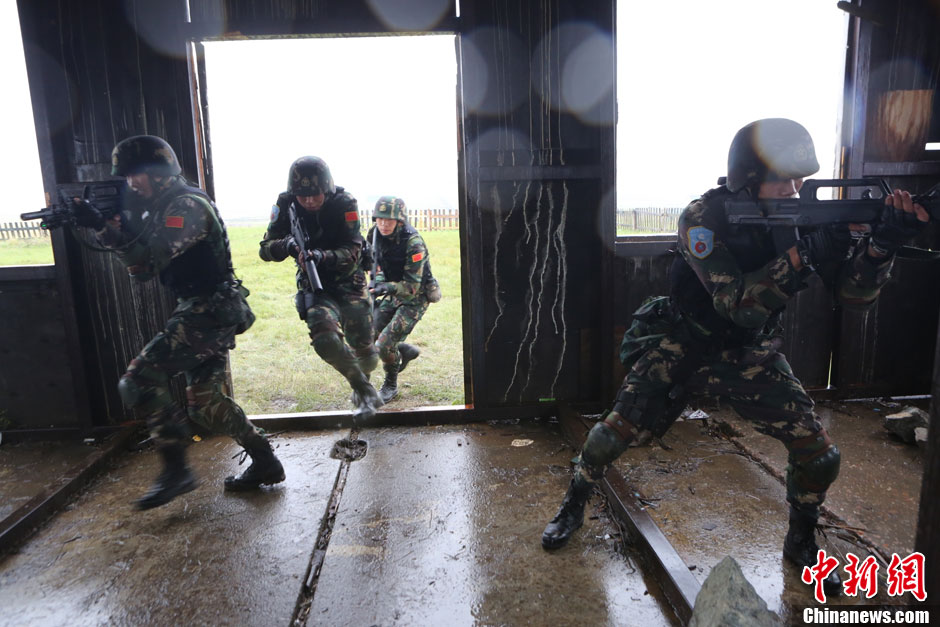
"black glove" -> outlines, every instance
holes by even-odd
[[[372,289],[373,295],[377,297],[385,295],[391,293],[393,290],[393,284],[385,282],[380,282],[375,284],[374,288]]]
[[[918,220],[915,213],[908,213],[897,207],[886,206],[882,214],[881,219],[874,227],[871,242],[873,248],[878,252],[888,255],[895,253],[899,248],[907,244],[922,231],[929,223]]]
[[[830,262],[837,262],[846,259],[851,242],[851,236],[847,223],[837,223],[821,227],[797,240],[796,248],[804,266],[815,271],[820,265]]]
[[[312,260],[314,264],[319,265],[325,256],[325,252],[321,249],[314,249],[306,252],[306,258]]]
[[[272,258],[273,257],[278,260],[287,258],[288,256],[296,258],[299,250],[292,236],[287,236],[289,237],[274,241],[270,246]]]
[[[91,228],[99,230],[105,227],[105,219],[99,210],[87,200],[73,200],[73,214],[77,225],[83,227]]]

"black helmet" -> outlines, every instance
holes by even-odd
[[[140,135],[127,138],[116,144],[112,151],[112,169],[111,174],[115,176],[127,176],[144,172],[156,176],[174,176],[180,174],[181,170],[177,157],[171,146],[162,138],[150,135]]]
[[[735,192],[747,187],[767,181],[803,178],[816,172],[819,168],[812,139],[807,130],[797,122],[782,118],[767,118],[750,123],[737,132],[730,146],[728,160],[727,187]]]
[[[383,218],[406,221],[406,206],[404,202],[401,198],[393,196],[382,196],[377,200],[373,213],[373,221],[377,218]]]
[[[295,196],[315,196],[322,192],[329,198],[335,191],[335,187],[328,165],[321,159],[314,156],[304,156],[294,161],[289,170],[288,191]]]

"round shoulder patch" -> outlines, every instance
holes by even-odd
[[[714,232],[703,226],[695,226],[687,230],[689,251],[692,256],[700,259],[704,259],[712,253],[714,249]]]
[[[273,204],[275,205],[272,205],[272,209],[270,217],[270,222],[274,222],[278,219],[280,209],[277,204]]]

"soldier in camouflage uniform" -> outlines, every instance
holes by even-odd
[[[376,203],[373,214],[374,225],[366,238],[374,244],[373,251],[378,268],[371,291],[376,298],[387,296],[380,301],[376,300],[376,346],[386,374],[380,394],[386,404],[398,395],[397,377],[411,361],[420,355],[420,349],[404,341],[424,314],[430,303],[440,299],[439,285],[432,275],[426,245],[417,230],[407,222],[406,206],[402,199],[392,196],[383,196]]]
[[[263,260],[280,262],[290,256],[297,261],[297,294],[295,301],[300,317],[306,321],[313,346],[317,354],[346,378],[353,390],[354,416],[360,420],[371,418],[383,402],[367,378],[378,364],[372,333],[372,305],[363,268],[364,241],[360,232],[357,200],[341,187],[335,186],[327,164],[319,157],[305,156],[296,160],[290,167],[287,191],[280,194],[272,210],[268,227],[260,246],[259,254]],[[323,288],[315,293],[301,264],[308,259],[315,262]],[[291,233],[291,212],[296,212],[306,228],[307,244],[296,242]]]
[[[148,493],[136,503],[141,510],[159,506],[196,487],[196,480],[187,465],[184,450],[189,441],[186,417],[213,431],[229,435],[245,448],[253,463],[242,474],[224,479],[225,490],[246,490],[284,481],[284,470],[266,438],[250,423],[240,406],[223,392],[228,351],[235,347],[235,336],[247,330],[255,320],[246,300],[247,292],[235,278],[226,231],[215,204],[204,192],[183,180],[175,152],[162,138],[144,135],[127,138],[116,145],[112,154],[112,175],[125,176],[131,192],[123,212],[106,221],[92,205],[77,203],[76,216],[79,225],[95,229],[99,241],[117,254],[134,280],[147,281],[156,277],[178,297],[178,304],[164,327],[131,362],[118,387],[124,404],[144,417],[163,459],[163,470]],[[185,373],[188,404],[185,412],[170,398],[169,379],[177,373]]]
[[[889,274],[895,251],[924,228],[928,215],[905,191],[887,196],[884,217],[871,233],[852,239],[848,225],[828,225],[804,234],[778,249],[769,228],[729,225],[723,209],[726,199],[785,198],[796,196],[805,177],[819,170],[813,145],[807,130],[791,120],[763,119],[741,128],[730,145],[727,181],[691,203],[679,218],[678,238],[681,255],[676,257],[670,274],[671,296],[648,300],[634,315],[634,321],[624,338],[621,355],[628,372],[610,413],[589,432],[562,506],[541,537],[544,548],[561,547],[582,523],[584,506],[595,482],[630,443],[661,436],[680,414],[691,394],[724,398],[761,432],[780,440],[789,451],[786,484],[790,513],[783,555],[801,567],[816,563],[815,527],[826,491],[839,472],[840,454],[814,412],[814,405],[778,349],[781,341],[780,315],[789,297],[807,286],[806,279],[815,271],[843,305],[864,308],[874,303]],[[833,572],[824,584],[833,595],[841,589],[838,573]]]

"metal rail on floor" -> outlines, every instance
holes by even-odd
[[[25,539],[47,518],[55,513],[83,488],[85,484],[105,468],[112,459],[126,449],[129,441],[139,430],[138,425],[131,425],[117,432],[106,441],[103,447],[69,469],[56,484],[48,487],[0,521],[0,555],[5,554]]]
[[[607,498],[613,513],[619,521],[630,533],[636,547],[682,623],[687,624],[691,618],[695,600],[701,587],[677,552],[649,515],[621,474],[612,467],[599,483]],[[560,424],[567,439],[578,449],[582,446],[588,431],[593,424],[571,408],[561,406],[558,415]]]

